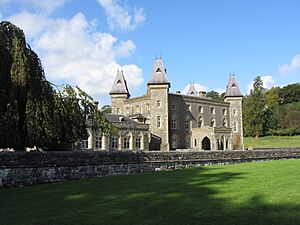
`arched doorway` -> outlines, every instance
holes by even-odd
[[[205,150],[211,150],[211,143],[209,138],[207,137],[205,137],[202,141],[202,149]]]

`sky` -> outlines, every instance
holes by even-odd
[[[100,102],[100,105],[110,104],[109,93],[118,70],[123,70],[132,98],[146,93],[146,86],[151,74],[154,61],[156,57],[162,57],[168,73],[168,78],[171,84],[170,92],[187,91],[189,83],[194,83],[198,90],[224,92],[230,73],[235,75],[243,95],[248,93],[256,76],[261,76],[265,87],[282,86],[300,82],[300,0],[228,0],[224,1],[216,0],[0,0],[0,20],[10,21],[22,29],[30,46],[39,56],[45,71],[46,79],[57,84],[66,84],[77,85]]]

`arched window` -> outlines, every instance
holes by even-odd
[[[227,127],[227,122],[226,118],[223,118],[223,127]]]
[[[198,128],[202,127],[203,125],[203,121],[202,116],[199,116],[198,121]]]
[[[210,123],[210,126],[213,127],[215,127],[215,120],[212,116]]]

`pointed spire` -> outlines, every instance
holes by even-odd
[[[230,74],[229,77],[229,79],[228,84],[226,88],[226,92],[224,97],[240,97],[244,96],[242,95],[236,80],[234,74]]]
[[[196,89],[194,85],[194,83],[191,83],[188,90],[187,95],[197,95],[197,93]]]
[[[152,73],[149,82],[148,80],[148,85],[151,84],[168,84],[170,85],[169,81],[168,81],[166,69],[165,70],[162,58],[156,58],[156,60],[154,64]]]
[[[129,98],[130,95],[128,90],[126,81],[123,74],[123,70],[119,70],[117,71],[117,75],[116,77],[110,93],[111,94],[127,94]]]

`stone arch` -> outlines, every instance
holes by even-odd
[[[202,149],[205,150],[211,150],[211,141],[207,136],[203,138],[202,141]]]

